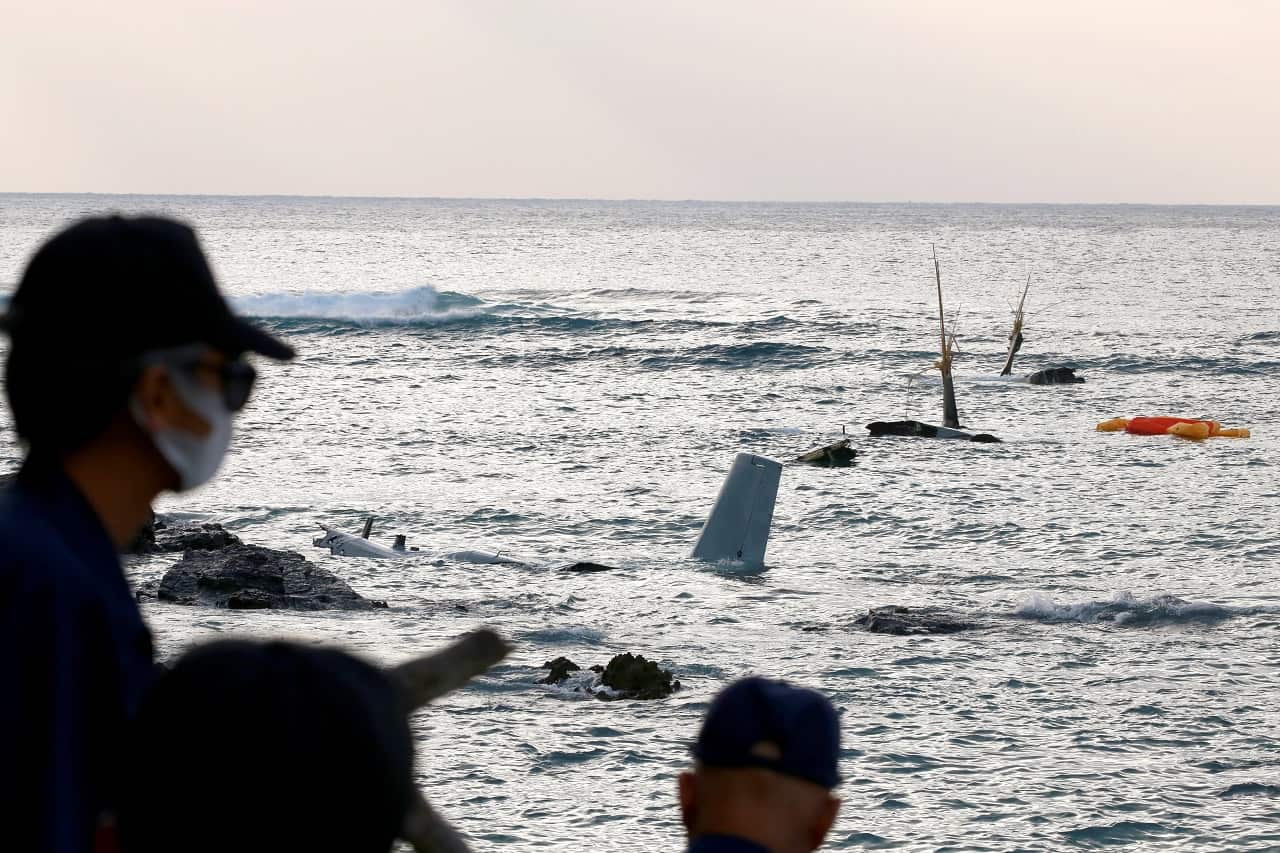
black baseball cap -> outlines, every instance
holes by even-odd
[[[343,853],[387,853],[401,830],[413,798],[413,743],[401,690],[384,672],[342,650],[275,641],[222,639],[194,648],[160,677],[144,697],[130,730],[133,736],[124,765],[117,814],[122,849],[135,853],[228,853],[272,853],[276,851],[333,851]]]
[[[827,789],[834,788],[840,781],[837,769],[840,737],[838,717],[830,701],[818,692],[779,681],[754,676],[735,681],[714,699],[691,752],[703,765],[723,768],[746,767],[763,768],[815,783]]]
[[[185,224],[165,217],[128,217],[117,215],[82,219],[49,239],[32,257],[0,323],[14,341],[57,356],[130,357],[149,351],[202,342],[235,357],[249,351],[282,361],[294,357],[294,348],[241,317],[235,316],[218,289],[194,230]]]

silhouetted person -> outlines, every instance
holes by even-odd
[[[11,336],[4,383],[14,425],[28,452],[15,483],[0,495],[0,797],[4,812],[0,846],[17,851],[88,851],[101,815],[113,805],[115,782],[126,757],[118,753],[125,721],[134,711],[153,670],[150,638],[116,556],[150,517],[150,504],[161,491],[193,489],[213,476],[230,440],[232,414],[247,401],[255,371],[239,357],[249,351],[284,360],[293,356],[291,348],[232,314],[218,291],[192,229],[168,219],[112,217],[82,220],[52,238],[32,257],[0,323]]]
[[[400,831],[413,794],[413,746],[402,697],[387,675],[345,652],[286,643],[222,640],[191,650],[149,690],[136,719],[118,817],[120,853],[387,853]]]
[[[691,851],[698,853],[760,853],[807,853],[820,847],[838,812],[839,800],[830,792],[838,783],[839,724],[834,708],[823,695],[782,682],[752,676],[731,684],[713,700],[692,751],[697,764],[679,777],[679,801]]]

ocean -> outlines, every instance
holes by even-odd
[[[827,845],[834,849],[1020,851],[1094,849],[1280,851],[1280,392],[1280,207],[902,205],[245,197],[0,195],[0,289],[10,290],[37,243],[73,217],[106,211],[165,212],[194,224],[233,303],[299,348],[295,363],[266,365],[219,477],[208,487],[158,503],[165,518],[221,522],[248,542],[301,552],[390,609],[357,613],[234,612],[145,604],[162,657],[214,636],[250,633],[341,645],[388,665],[488,624],[516,643],[507,662],[415,718],[419,782],[434,804],[482,849],[681,849],[675,786],[702,714],[720,686],[751,672],[822,689],[842,712],[842,811]],[[688,554],[736,452],[788,460],[848,433],[860,455],[847,469],[785,464],[764,568],[693,562]],[[669,700],[607,702],[538,682],[543,662],[564,655],[587,667],[626,650],[657,660],[683,684]],[[865,436],[870,420],[941,420],[932,252],[936,248],[958,350],[955,371],[961,421],[1005,441],[1001,445]],[[479,548],[523,559],[523,566],[338,558],[311,546],[320,522],[354,532],[372,514],[379,542],[401,533],[428,554]],[[1253,430],[1251,439],[1196,442],[1095,432],[1097,421],[1146,413],[1207,417]],[[950,636],[868,634],[854,623],[870,606],[938,607],[977,626]],[[1012,309],[1030,274],[1025,341],[1015,372],[1069,364],[1087,381],[1053,388],[998,381]],[[173,557],[132,559],[132,582],[159,577]],[[584,576],[551,568],[569,560],[595,560],[618,570]],[[0,454],[10,467],[21,457],[5,410]]]

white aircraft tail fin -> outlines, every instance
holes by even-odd
[[[693,549],[692,558],[713,562],[725,560],[741,562],[752,565],[763,565],[781,473],[781,464],[774,460],[748,453],[738,453]]]

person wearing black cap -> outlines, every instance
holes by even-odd
[[[284,853],[290,851],[349,853],[387,853],[402,829],[413,795],[413,746],[404,699],[393,681],[373,666],[339,649],[306,647],[295,643],[220,640],[190,650],[148,691],[133,725],[136,733],[120,797],[117,819],[120,853]]]
[[[292,348],[233,314],[218,289],[192,229],[170,219],[116,217],[84,219],[52,237],[32,257],[0,323],[10,337],[4,384],[17,435],[28,451],[16,481],[0,495],[0,694],[0,799],[9,817],[1,829],[6,849],[65,851],[90,850],[101,817],[112,805],[123,728],[152,676],[152,644],[116,556],[150,517],[150,504],[161,491],[192,489],[213,476],[230,440],[232,414],[247,402],[255,374],[241,356],[248,351],[283,360],[293,356]]]
[[[830,702],[817,692],[769,679],[749,676],[728,686],[713,700],[692,750],[696,768],[679,776],[679,802],[691,853],[804,853],[820,848],[836,817],[840,802],[831,792],[838,784],[839,720]]]

